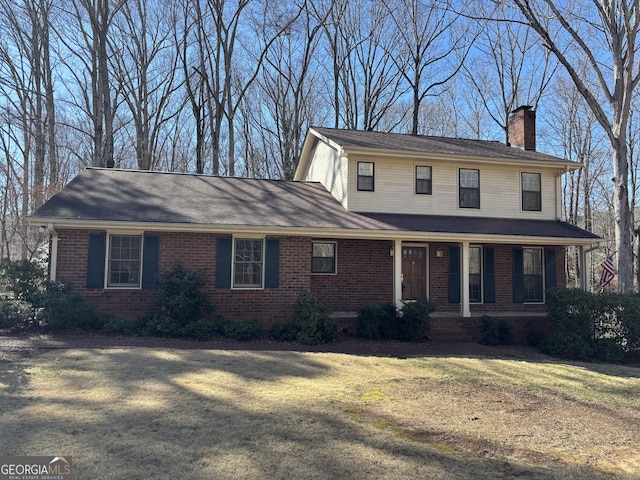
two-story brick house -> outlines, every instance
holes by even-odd
[[[294,181],[265,180],[88,168],[32,215],[31,223],[47,227],[51,235],[50,277],[67,281],[101,311],[131,319],[154,309],[153,283],[158,273],[170,269],[176,262],[204,272],[209,280],[208,292],[219,313],[236,320],[257,318],[267,325],[291,319],[297,294],[303,289],[311,290],[339,317],[352,318],[362,306],[427,297],[438,305],[433,322],[435,328],[462,328],[477,334],[481,314],[502,316],[521,326],[526,321],[545,322],[545,289],[565,285],[565,250],[567,246],[591,247],[599,237],[561,221],[561,176],[581,165],[535,152],[535,113],[525,107],[515,112],[511,124],[512,147],[495,142],[319,128],[309,130]]]

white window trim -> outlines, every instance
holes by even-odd
[[[334,275],[334,276],[338,274],[338,242],[334,241],[312,240],[311,270],[313,270],[313,244],[317,243],[332,244],[334,245],[334,272],[329,273],[327,272],[315,272],[311,271],[311,275],[329,276]]]
[[[142,289],[143,262],[144,256],[144,231],[126,231],[114,230],[107,232],[105,255],[105,259],[104,278],[103,283],[104,289],[117,290],[138,290]],[[111,241],[112,236],[137,236],[141,238],[140,254],[139,282],[137,286],[129,285],[114,285],[116,286],[109,285],[110,263]]]
[[[414,163],[413,168],[413,192],[414,196],[422,197],[423,196],[432,196],[434,187],[433,176],[433,165],[428,165],[424,163]],[[429,167],[431,172],[431,193],[418,193],[416,188],[417,184],[417,167]]]
[[[528,170],[521,170],[519,175],[520,203],[520,211],[527,213],[542,213],[543,209],[542,181],[542,173]],[[524,192],[523,187],[523,173],[534,174],[538,174],[540,178],[540,210],[525,210],[523,207]]]
[[[231,276],[231,289],[234,290],[244,291],[253,290],[264,290],[265,280],[266,254],[266,236],[259,236],[249,234],[245,235],[232,235],[232,253]],[[262,244],[262,257],[261,280],[260,286],[236,286],[235,283],[236,248],[236,240],[245,240],[243,239],[252,240],[261,240]]]
[[[355,167],[356,171],[355,180],[355,189],[357,193],[371,194],[375,193],[376,187],[376,162],[368,160],[357,160]],[[372,178],[373,188],[370,190],[363,190],[359,189],[359,182],[358,182],[360,174],[359,173],[359,164],[362,163],[372,164],[373,168],[373,173],[371,177]]]
[[[481,169],[467,166],[457,167],[457,178],[456,182],[457,184],[456,201],[457,209],[465,211],[482,211],[482,203],[481,180]],[[462,207],[460,193],[461,195],[461,170],[472,170],[478,172],[478,207]]]
[[[523,276],[525,275],[524,270],[524,250],[539,250],[541,253],[541,270],[542,292],[542,301],[529,301],[525,300],[522,304],[527,304],[536,305],[545,304],[546,298],[546,284],[545,286],[546,278],[545,247],[533,246],[522,246],[523,252]]]
[[[472,305],[479,305],[484,304],[484,249],[482,245],[475,245],[471,244],[473,245],[469,245],[469,249],[474,248],[480,248],[480,301],[472,301],[469,297],[469,303]],[[469,276],[471,273],[469,270]]]

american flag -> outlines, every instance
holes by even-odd
[[[615,276],[615,270],[612,258],[610,255],[601,265],[603,269],[601,278],[600,283],[600,287],[604,288],[606,286],[612,281]]]

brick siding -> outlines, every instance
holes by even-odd
[[[365,305],[376,305],[393,301],[393,257],[389,254],[393,242],[380,240],[335,239],[337,246],[337,273],[333,275],[311,274],[311,237],[273,237],[280,240],[279,289],[215,289],[215,282],[218,233],[183,233],[147,232],[159,238],[159,273],[166,272],[179,262],[186,268],[203,271],[207,280],[206,290],[216,308],[217,313],[236,321],[256,318],[268,327],[277,322],[285,322],[292,319],[297,296],[302,289],[309,289],[334,312],[356,312]],[[88,245],[89,235],[100,231],[59,229],[57,278],[67,282],[100,312],[130,319],[158,310],[157,300],[153,289],[86,289]],[[495,244],[496,304],[471,304],[471,311],[474,316],[501,312],[544,313],[546,309],[544,304],[513,304],[512,299],[512,246]],[[447,254],[440,258],[435,254],[439,246],[447,253],[448,243],[433,244],[429,244],[429,295],[440,313],[451,313],[451,317],[458,316],[460,305],[448,303],[448,261]],[[555,247],[558,286],[566,286],[564,247]]]

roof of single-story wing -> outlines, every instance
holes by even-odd
[[[563,240],[563,244],[597,242],[599,237],[591,233],[561,221],[483,218],[475,217],[359,213],[347,211],[320,183],[296,181],[270,180],[173,173],[94,168],[87,168],[59,192],[33,213],[30,219],[31,224],[75,226],[110,227],[136,224],[150,230],[160,225],[165,229],[181,230],[188,226],[205,229],[238,228],[269,232],[312,235],[322,234],[335,235],[392,238],[414,234],[447,235],[453,240],[455,235],[493,237],[521,236],[531,238]]]

